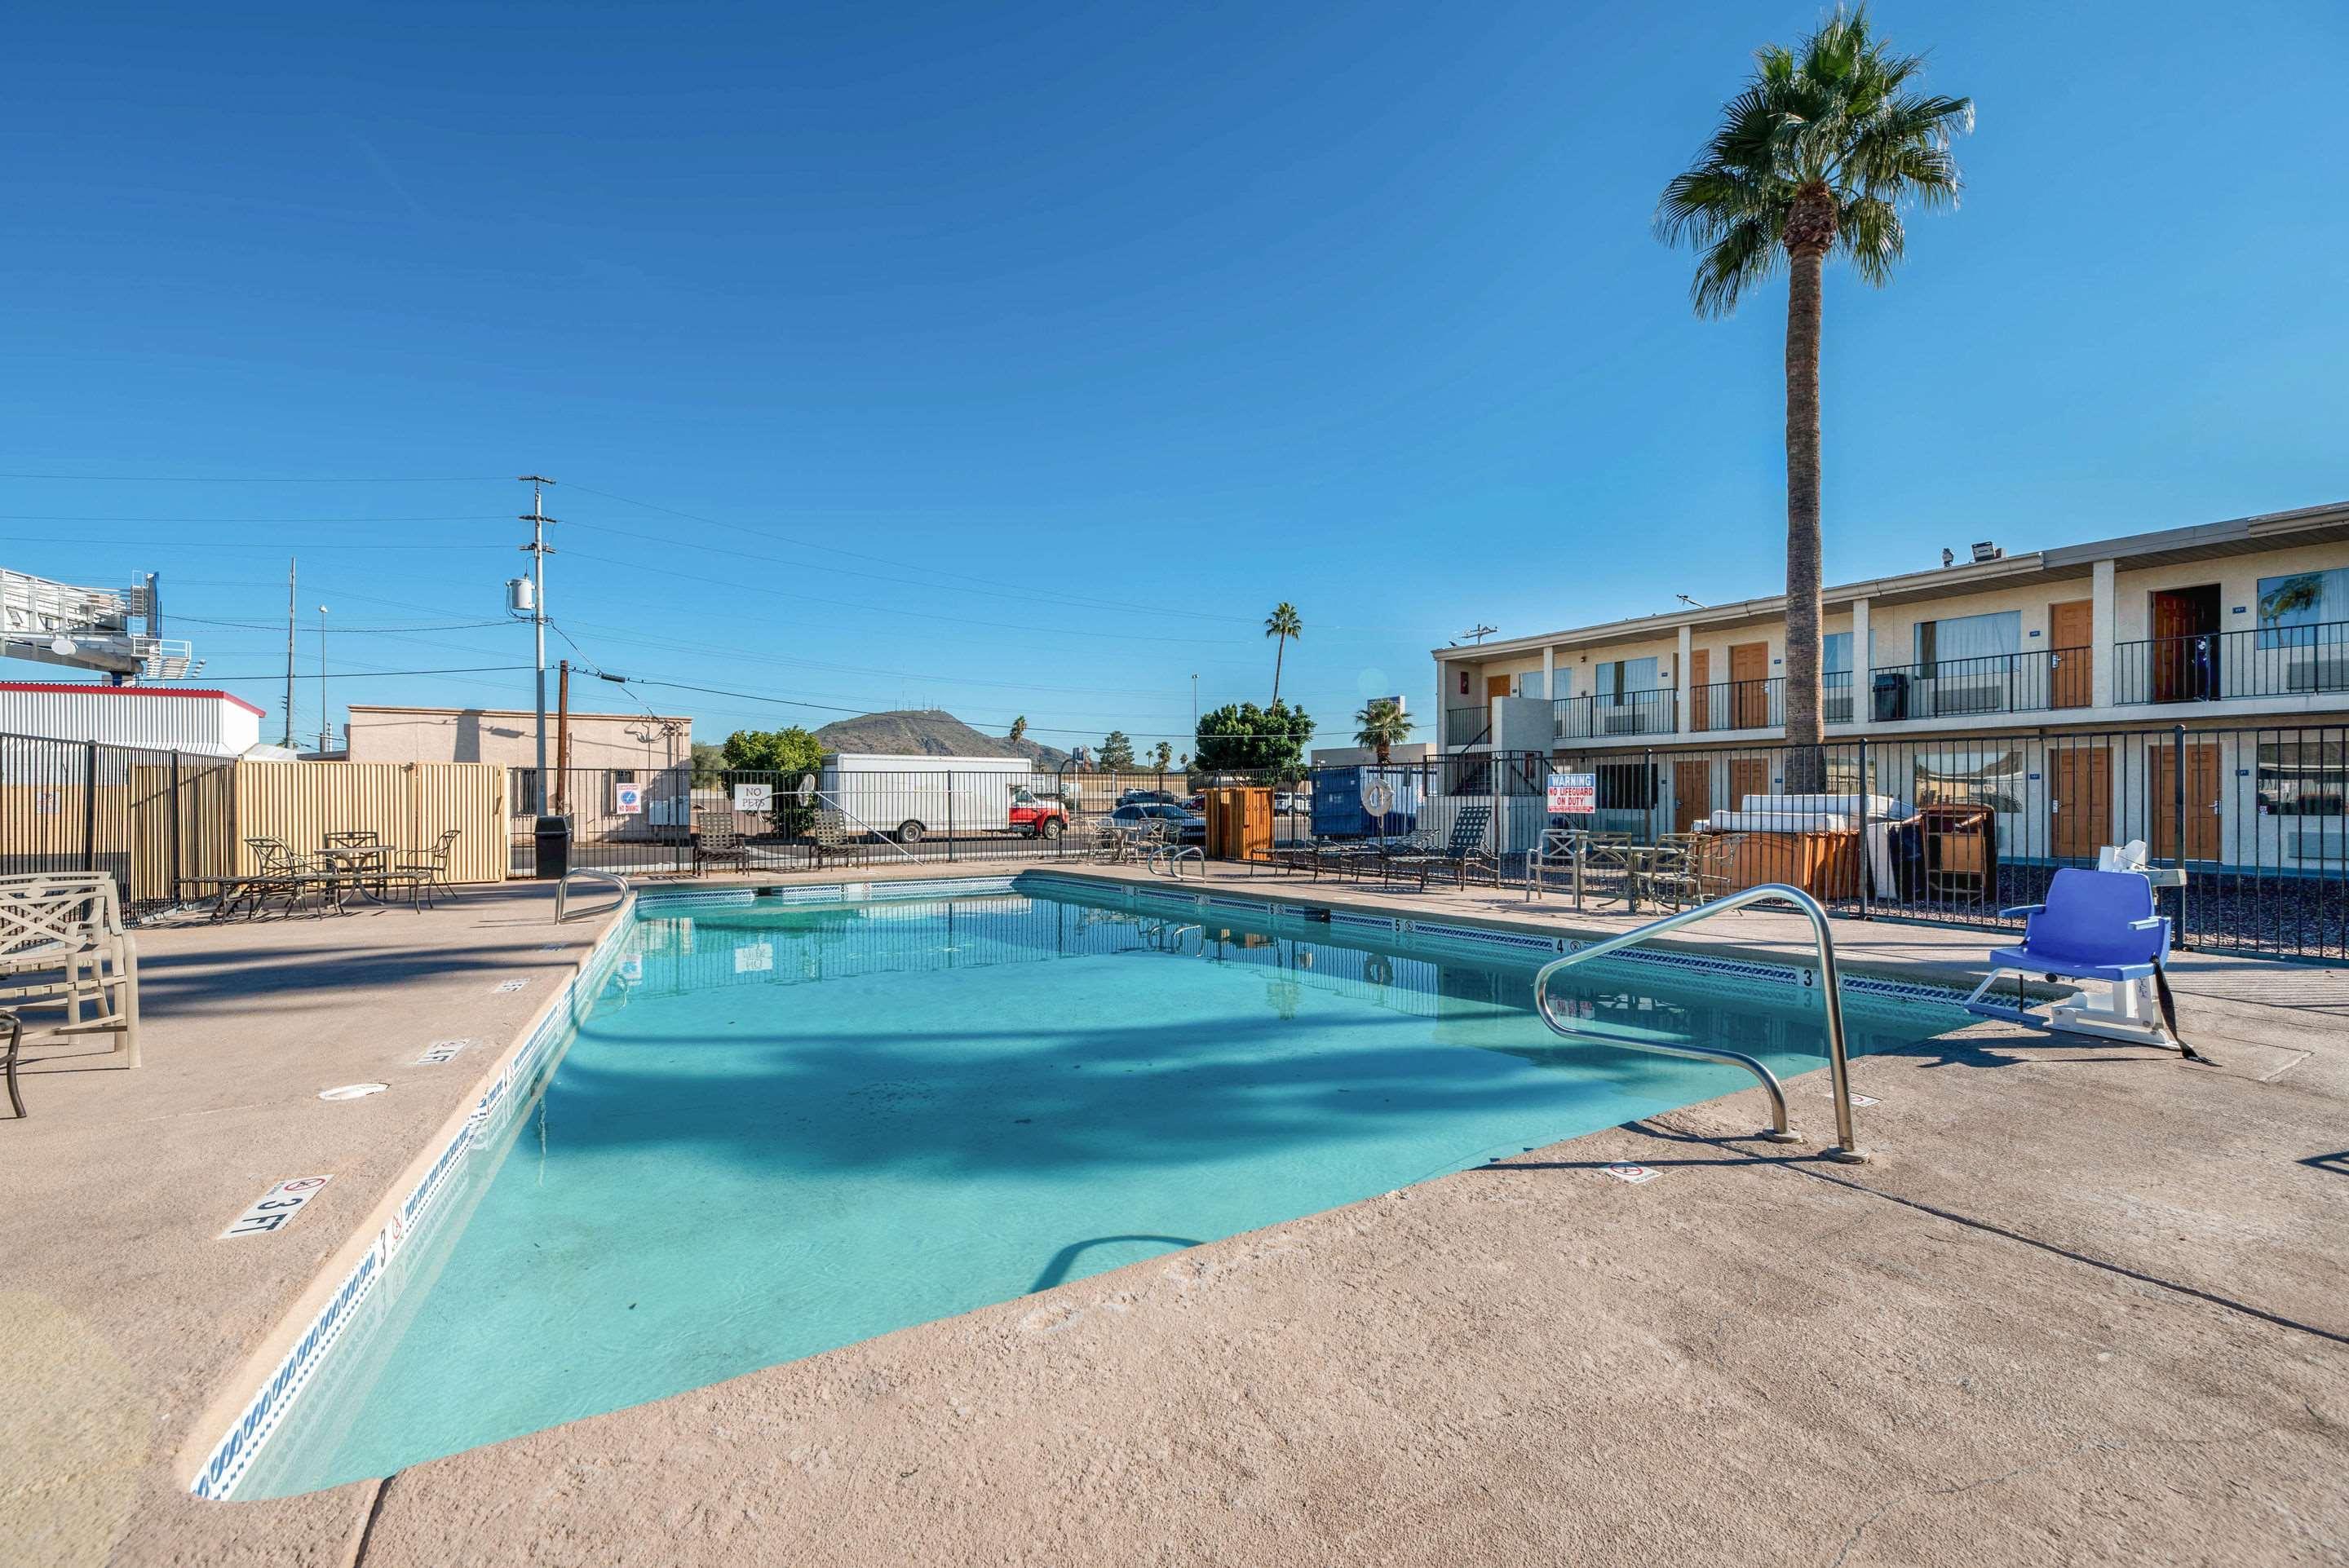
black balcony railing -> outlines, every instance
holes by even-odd
[[[1676,691],[1673,687],[1644,691],[1563,698],[1553,702],[1556,738],[1562,739],[1597,738],[1674,733],[1677,725]]]
[[[1482,743],[1490,740],[1490,708],[1488,705],[1447,708],[1444,717],[1444,741],[1446,746],[1464,746]]]
[[[1693,686],[1690,692],[1689,725],[1695,731],[1758,729],[1783,725],[1783,677],[1726,682]]]
[[[1905,720],[1976,717],[2091,706],[2093,655],[2088,648],[2064,648],[1874,669],[1858,719],[1881,723]]]
[[[2116,645],[2115,701],[2125,705],[2210,701],[2349,691],[2349,621],[2299,626],[2269,627],[2140,640]]]
[[[1822,702],[1821,723],[1829,725],[1847,724],[1853,722],[1852,674],[1849,670],[1830,670],[1822,673]]]

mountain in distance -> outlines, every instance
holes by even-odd
[[[888,710],[834,721],[813,732],[828,751],[905,756],[985,757],[1025,757],[1045,770],[1056,768],[1069,757],[1066,751],[1028,739],[1018,741],[985,734],[942,710]]]

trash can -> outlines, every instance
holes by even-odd
[[[1909,717],[1909,677],[1906,672],[1894,671],[1875,674],[1872,684],[1873,717],[1878,723],[1902,721]]]
[[[559,879],[567,873],[571,835],[569,819],[559,815],[543,815],[535,818],[535,876],[542,880]]]

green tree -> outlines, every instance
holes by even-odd
[[[1923,57],[1896,54],[1873,32],[1863,6],[1837,12],[1794,50],[1768,45],[1694,166],[1670,181],[1655,212],[1656,232],[1667,243],[1688,243],[1701,253],[1690,295],[1700,317],[1727,316],[1745,292],[1786,265],[1789,282],[1785,356],[1787,549],[1785,712],[1791,791],[1816,789],[1822,769],[1820,644],[1821,591],[1819,368],[1824,265],[1830,253],[1841,253],[1871,286],[1887,284],[1905,248],[1904,208],[1952,208],[1961,187],[1951,141],[1972,128],[1972,101],[1920,91]]]
[[[1247,701],[1225,706],[1201,717],[1195,744],[1194,766],[1205,771],[1262,771],[1290,779],[1302,769],[1302,749],[1314,732],[1314,724],[1303,709],[1278,703],[1266,709]]]
[[[1113,730],[1105,737],[1099,752],[1098,766],[1102,771],[1113,772],[1133,769],[1135,760],[1130,738],[1121,730]]]
[[[1378,764],[1383,765],[1390,761],[1391,747],[1408,738],[1413,726],[1400,705],[1391,698],[1379,698],[1369,703],[1355,715],[1356,744],[1374,748]]]
[[[695,742],[690,748],[691,782],[694,788],[717,788],[720,782],[720,775],[724,765],[721,747],[715,743]]]
[[[1272,693],[1272,706],[1279,707],[1279,688],[1286,641],[1301,636],[1301,621],[1295,606],[1287,601],[1276,605],[1265,623],[1265,635],[1277,639],[1276,674]]]
[[[793,787],[802,775],[819,770],[824,747],[811,731],[796,726],[772,731],[738,730],[728,737],[719,754],[725,769],[739,771],[771,771],[784,776],[776,781],[781,787]]]
[[[1162,739],[1156,743],[1152,751],[1156,770],[1162,773],[1168,771],[1173,762],[1174,749],[1171,743]]]
[[[1009,728],[1009,738],[1016,743],[1023,739],[1029,727],[1029,722],[1023,714],[1015,717]]]

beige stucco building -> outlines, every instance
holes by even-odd
[[[483,762],[529,772],[536,765],[536,716],[533,710],[518,710],[352,705],[347,711],[348,758],[354,762]],[[572,768],[650,772],[690,762],[692,720],[685,717],[574,712],[568,716],[568,765]],[[548,714],[548,766],[557,764],[556,715]]]

